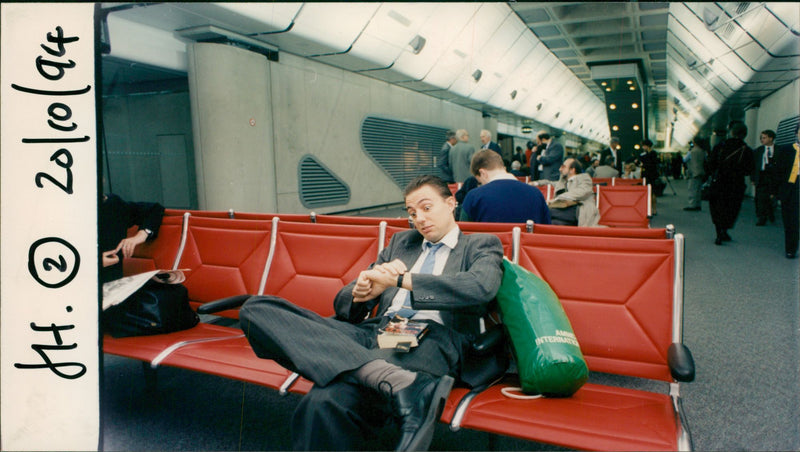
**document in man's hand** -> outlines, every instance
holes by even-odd
[[[412,348],[417,346],[428,331],[428,325],[426,322],[410,320],[399,316],[394,316],[379,333],[377,337],[379,347],[395,349],[396,351],[407,352]]]
[[[152,279],[158,282],[169,284],[178,284],[183,282],[186,278],[184,272],[189,270],[154,270],[103,283],[103,310],[120,303],[125,300],[140,288],[148,281]]]

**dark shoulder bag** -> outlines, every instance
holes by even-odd
[[[196,325],[199,321],[198,315],[191,309],[188,299],[188,290],[181,284],[167,284],[149,280],[145,285],[121,303],[111,307],[102,312],[103,330],[115,337],[121,337],[160,334],[187,329]]]

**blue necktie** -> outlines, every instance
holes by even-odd
[[[426,242],[426,246],[430,249],[419,271],[419,274],[432,274],[435,262],[435,254],[443,245],[443,243],[434,244],[430,242]],[[411,302],[410,291],[408,291],[402,308],[397,313],[387,313],[388,316],[399,315],[398,316],[410,319],[418,312],[411,308]]]

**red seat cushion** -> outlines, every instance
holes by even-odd
[[[160,364],[203,372],[210,374],[278,389],[291,373],[273,360],[257,358],[248,341],[244,336],[225,340],[193,343],[180,348],[165,358]],[[237,330],[240,335],[242,330]]]
[[[678,429],[673,412],[671,399],[669,395],[587,383],[570,398],[541,398],[529,400],[509,399],[501,393],[502,384],[491,387],[474,398],[462,422],[463,427],[548,443],[571,448],[597,450],[677,450]]]

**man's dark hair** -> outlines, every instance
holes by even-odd
[[[653,147],[653,143],[651,140],[647,139],[646,139],[641,142],[641,143],[643,146],[647,146],[652,148]]]
[[[502,158],[499,154],[492,150],[487,149],[483,149],[474,154],[471,160],[470,170],[472,175],[477,176],[481,168],[488,170],[502,168],[505,166]]]
[[[446,182],[437,176],[433,175],[422,175],[414,178],[407,184],[403,192],[404,199],[411,193],[424,186],[429,185],[437,191],[445,199],[452,196],[452,194]]]
[[[772,130],[768,129],[763,131],[762,130],[761,134],[765,135],[772,139],[775,139],[776,135],[776,133]]]
[[[735,121],[731,123],[730,131],[730,135],[733,137],[743,139],[747,136],[747,127],[743,122],[739,121]]]
[[[583,167],[580,162],[576,159],[572,157],[570,165],[569,164],[568,169],[574,169],[575,173],[575,174],[579,174],[583,172]]]
[[[452,130],[447,130],[445,134],[446,138],[446,140],[449,140],[456,137],[456,132]]]
[[[538,133],[537,138],[544,140],[550,139],[550,134],[546,132],[543,132],[539,134]]]
[[[702,136],[697,136],[692,140],[693,144],[703,150],[708,151],[710,147],[710,142],[709,138]]]
[[[528,141],[526,144],[527,149],[533,149],[534,145],[535,144],[531,141]]]

